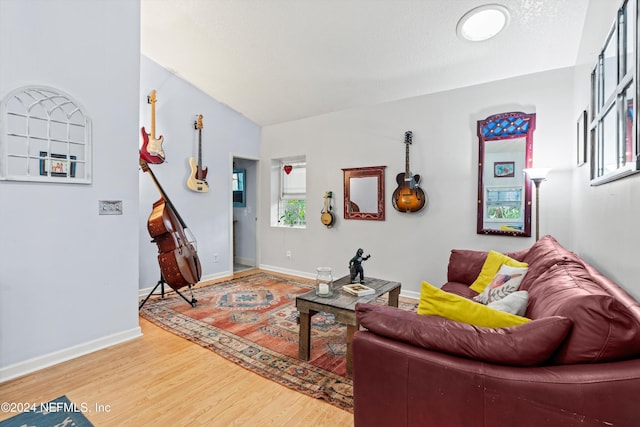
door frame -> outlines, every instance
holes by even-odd
[[[233,166],[234,160],[245,160],[255,162],[256,170],[255,176],[245,183],[248,186],[252,186],[255,190],[255,201],[256,203],[255,210],[252,214],[256,217],[255,238],[255,266],[257,269],[260,264],[259,259],[260,256],[258,248],[259,236],[258,238],[259,230],[258,224],[259,220],[258,214],[261,198],[260,192],[258,186],[258,178],[260,175],[260,158],[244,154],[231,152],[229,159],[229,165],[228,176],[231,177],[233,173]],[[228,195],[229,215],[229,270],[233,275],[234,271],[234,250],[233,227],[233,221],[234,217],[232,181],[233,180],[229,179]]]

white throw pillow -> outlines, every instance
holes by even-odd
[[[513,314],[520,316],[524,316],[527,308],[528,302],[528,291],[516,291],[499,300],[487,304],[487,306],[495,309]]]
[[[502,265],[497,273],[489,284],[482,293],[473,298],[474,301],[486,304],[497,301],[518,290],[519,287],[529,268],[512,267],[506,265]]]

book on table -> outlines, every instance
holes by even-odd
[[[369,287],[362,284],[348,284],[350,285],[345,285],[341,288],[346,292],[353,295],[358,296],[370,295],[375,293],[374,289]]]

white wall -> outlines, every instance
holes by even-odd
[[[574,197],[573,249],[607,276],[621,285],[638,300],[640,300],[640,271],[639,267],[640,251],[638,244],[640,240],[640,228],[637,223],[640,213],[640,176],[636,175],[596,187],[589,187],[589,165],[578,169],[570,188]]]
[[[590,187],[590,163],[575,168],[569,190],[573,201],[572,220],[572,248],[606,275],[620,284],[636,298],[640,301],[640,271],[638,267],[640,232],[637,222],[640,217],[640,174],[595,187]],[[591,37],[586,37],[581,48],[585,52],[582,63],[574,69],[574,84],[573,124],[577,121],[579,114],[589,106],[590,86],[590,75],[596,60],[596,56],[603,46],[606,35],[612,24],[619,2],[590,3],[590,7],[603,9],[593,11],[601,16],[611,16],[610,19],[591,20],[588,29]],[[574,148],[573,157],[577,155]]]
[[[156,137],[164,136],[163,148],[166,156],[166,163],[149,165],[161,186],[197,241],[198,256],[202,265],[204,279],[227,275],[232,273],[231,239],[232,213],[231,182],[232,175],[231,156],[236,155],[242,157],[257,158],[259,154],[260,128],[245,117],[208,96],[198,89],[142,55],[139,98],[140,102],[139,119],[146,131],[150,133],[151,107],[146,101],[147,96],[154,88],[157,92],[156,115]],[[139,215],[140,263],[139,288],[145,290],[156,285],[160,277],[160,269],[157,259],[158,249],[156,243],[151,243],[146,224],[154,202],[161,197],[150,175],[140,172],[140,211]],[[198,114],[203,114],[202,143],[202,168],[208,168],[207,180],[209,184],[209,192],[200,193],[189,190],[186,184],[190,172],[189,157],[198,155],[198,133],[193,127]],[[142,138],[138,127],[137,141],[141,146]],[[218,254],[218,262],[214,262],[214,254]]]
[[[496,113],[519,111],[537,114],[537,127],[534,133],[534,165],[554,168],[541,192],[541,235],[552,234],[568,246],[571,242],[571,199],[566,197],[566,189],[570,182],[573,162],[574,120],[572,109],[573,70],[563,69],[336,113],[264,127],[260,161],[265,165],[274,158],[305,154],[307,159],[307,229],[276,228],[269,225],[269,205],[263,202],[260,207],[261,265],[265,268],[313,276],[317,266],[332,266],[335,278],[348,274],[348,262],[360,246],[373,257],[364,264],[365,275],[397,280],[402,283],[404,294],[417,296],[422,279],[439,285],[445,282],[448,256],[452,248],[492,249],[507,251],[529,247],[534,238],[522,238],[476,235],[478,139],[476,133],[476,122]],[[342,168],[386,165],[386,221],[345,220],[342,213],[343,193]],[[422,186],[429,198],[427,208],[411,215],[393,210],[390,199],[396,185],[395,176],[405,169],[405,148],[403,136],[406,130],[412,130],[411,170],[422,175]],[[338,223],[328,230],[320,221],[324,191],[333,191]],[[269,170],[261,170],[261,192],[269,195],[270,183]],[[289,249],[293,253],[290,260],[285,255]]]
[[[0,9],[0,99],[15,88],[27,85],[42,85],[54,87],[71,95],[85,107],[92,121],[93,151],[93,183],[89,185],[0,181],[0,381],[140,334],[137,315],[138,247],[137,131],[138,123],[140,4],[132,0],[91,1],[83,0],[39,0],[13,1],[1,0]],[[98,200],[123,200],[124,213],[120,216],[98,216]]]

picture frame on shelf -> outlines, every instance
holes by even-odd
[[[67,155],[51,153],[50,155],[44,151],[40,151],[40,176],[65,177],[69,177],[74,178],[76,174],[76,161],[77,157],[72,154],[68,160]]]

